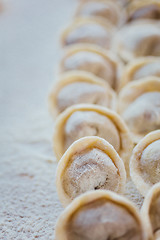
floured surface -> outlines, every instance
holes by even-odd
[[[54,79],[55,69],[58,63],[60,52],[58,35],[62,27],[69,22],[77,2],[73,0],[5,0],[4,10],[0,17],[0,103],[0,190],[0,239],[4,240],[41,239],[45,240],[54,239],[54,233],[55,223],[62,209],[58,199],[55,187],[55,179],[56,163],[52,152],[51,141],[53,130],[53,123],[49,116],[47,106],[47,95]],[[137,195],[133,191],[131,198],[138,199]]]
[[[55,187],[55,177],[56,163],[52,152],[51,141],[53,130],[53,123],[49,116],[47,106],[47,95],[54,78],[54,69],[56,68],[60,53],[58,36],[61,29],[70,18],[70,15],[76,3],[75,1],[55,0],[9,0],[5,2],[4,11],[0,17],[0,91],[0,109],[0,176],[0,239],[10,240],[13,239],[54,239],[54,230],[57,217],[62,210],[61,204],[59,203]]]
[[[131,180],[128,180],[126,186],[125,194],[124,195],[130,200],[140,209],[143,203],[144,197],[139,193],[134,184]]]

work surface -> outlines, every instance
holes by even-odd
[[[53,122],[48,113],[47,104],[47,96],[50,88],[54,80],[56,69],[60,55],[59,38],[59,33],[61,29],[69,20],[76,4],[75,0],[9,0],[4,2],[4,9],[0,16],[0,112],[0,239],[10,240],[13,239],[53,239],[54,229],[57,217],[62,209],[57,197],[55,186],[55,178],[56,162],[52,152],[51,141],[53,130]]]
[[[0,111],[0,239],[10,240],[35,239],[41,239],[45,240],[54,239],[54,229],[57,218],[62,210],[56,191],[55,184],[56,161],[52,151],[52,137],[54,124],[48,113],[47,104],[47,96],[51,86],[54,81],[58,62],[60,57],[59,36],[59,32],[72,17],[77,1],[73,0],[5,0],[3,12],[0,15]],[[130,188],[130,182],[127,186],[127,191],[132,192],[128,195],[135,201],[139,200],[139,195],[135,194],[135,190]]]

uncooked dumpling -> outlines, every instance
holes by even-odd
[[[130,163],[130,167],[131,177],[134,183],[141,194],[145,196],[150,188],[155,184],[159,182],[160,182],[160,130],[155,131],[151,132],[142,139],[137,145],[133,151],[133,152]]]
[[[124,87],[128,82],[137,80],[151,76],[155,76],[160,77],[160,58],[154,57],[145,57],[141,58],[137,58],[131,61],[124,69],[120,83],[120,88]]]
[[[150,237],[151,240],[153,235],[154,236],[153,239],[155,240],[159,240],[160,238],[160,183],[157,183],[151,188],[147,195],[145,199],[142,207],[141,214],[143,218],[145,223],[146,229],[148,232],[148,234]]]
[[[160,1],[158,0],[145,0],[141,1],[137,0],[136,1],[132,1],[129,5],[128,10],[128,21],[132,21],[140,19],[152,19],[159,20],[160,18]]]
[[[140,20],[128,24],[126,25],[118,31],[114,38],[113,47],[112,45],[113,51],[116,51],[119,56],[126,62],[130,61],[134,58],[142,56],[160,56],[160,25],[158,21],[150,20]]]
[[[84,103],[90,103],[98,105],[100,105],[113,109],[115,108],[116,100],[116,95],[114,91],[110,88],[108,84],[104,82],[100,79],[91,74],[85,72],[79,71],[72,71],[67,73],[60,76],[59,78],[60,78],[53,87],[53,89],[50,95],[49,100],[51,113],[55,116],[57,115],[66,109],[66,108],[75,104]]]
[[[102,20],[89,18],[90,19],[84,18],[86,19],[77,19],[72,23],[71,23],[69,27],[64,30],[62,34],[62,45],[64,46],[68,46],[72,44],[87,44],[89,43],[98,45],[107,49],[110,47],[112,37],[114,30],[113,26],[106,22]]]
[[[81,194],[91,190],[96,190],[100,189],[111,190],[118,193],[123,193],[125,188],[126,174],[124,164],[122,160],[112,146],[108,142],[101,138],[91,136],[93,137],[85,137],[80,139],[73,143],[65,153],[61,159],[58,164],[56,176],[56,180],[57,190],[60,200],[64,206],[68,205],[73,199]]]
[[[109,141],[114,147],[117,152],[120,150],[120,139],[119,132],[117,128],[114,123],[110,119],[105,116],[93,110],[83,111],[78,111],[74,112],[66,122],[64,129],[65,137],[65,150],[76,140],[77,140],[82,137],[87,136],[99,136]]]
[[[69,206],[62,214],[58,220],[56,227],[56,240],[95,240],[104,240],[108,239],[125,240],[143,240],[147,239],[145,235],[145,229],[139,214],[134,206],[129,201],[122,197],[110,191],[97,190],[97,191],[87,193],[82,195],[74,200]]]
[[[116,26],[118,26],[122,25],[125,21],[125,12],[116,2],[109,0],[92,0],[94,1],[86,0],[88,1],[84,0],[86,1],[82,1],[78,7],[78,8],[76,12],[76,17],[98,17],[103,18],[111,23]]]
[[[121,64],[117,59],[115,55],[109,51],[103,49],[98,46],[94,46],[87,44],[89,45],[73,46],[69,47],[61,61],[60,66],[60,72],[63,72],[75,70],[79,70],[89,72],[106,81],[112,88],[117,89],[119,82],[119,77],[121,70],[122,69]]]
[[[154,77],[148,77],[150,78],[141,79],[141,80],[130,83],[124,87],[121,91],[119,95],[119,106],[118,110],[124,120],[133,134],[135,141],[139,141],[137,140],[140,139],[149,132],[160,128],[160,78]]]
[[[145,93],[139,97],[126,109],[122,115],[123,118],[131,130],[132,131],[139,134],[144,134],[156,129],[160,128],[160,109],[159,105],[160,101],[160,92],[154,91],[156,92],[151,92]]]
[[[65,110],[57,119],[55,126],[53,141],[54,141],[54,151],[58,160],[59,160],[70,145],[75,141],[83,137],[90,136],[98,136],[105,139],[113,146],[120,156],[124,161],[127,166],[128,164],[128,160],[132,150],[133,146],[131,138],[128,129],[123,121],[115,112],[103,107],[89,104],[85,104],[81,105],[75,105]]]

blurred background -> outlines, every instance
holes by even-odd
[[[4,0],[1,2],[0,21],[0,239],[10,240],[11,239],[53,239],[55,223],[61,209],[56,193],[54,179],[56,165],[52,150],[51,141],[53,130],[53,122],[48,113],[47,97],[55,77],[55,73],[60,55],[59,34],[61,30],[71,18],[77,2],[73,0]]]

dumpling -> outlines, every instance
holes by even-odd
[[[135,21],[126,25],[118,31],[115,35],[114,40],[112,46],[113,51],[117,52],[117,53],[126,63],[134,58],[142,56],[160,56],[160,24],[158,21],[150,20],[138,20],[140,21]]]
[[[54,145],[54,151],[58,161],[64,153],[73,142],[83,137],[90,136],[98,136],[106,140],[113,146],[120,156],[124,161],[127,169],[128,164],[128,160],[131,154],[133,148],[133,144],[128,129],[122,119],[115,112],[103,107],[90,104],[79,104],[68,108],[64,112],[59,115],[55,124],[53,141]]]
[[[121,88],[129,82],[150,76],[155,76],[160,77],[160,58],[156,57],[142,57],[144,58],[139,58],[135,59],[128,64],[124,69],[120,83],[120,88]]]
[[[116,26],[120,26],[125,22],[126,18],[125,19],[126,15],[125,12],[122,7],[115,2],[110,0],[85,0],[80,3],[76,12],[76,17],[98,17],[102,18],[107,21]]]
[[[105,21],[100,19],[88,18],[79,18],[75,20],[63,31],[61,38],[63,47],[64,46],[68,46],[74,44],[95,44],[107,49],[110,47],[113,33],[115,31],[113,26]]]
[[[160,128],[160,78],[156,77],[150,77],[148,78],[142,79],[138,81],[135,81],[126,85],[120,92],[118,101],[119,103],[118,107],[118,111],[128,126],[132,133],[134,138],[134,140],[136,143],[145,135],[151,131],[156,130]]]
[[[108,239],[125,240],[148,240],[145,232],[146,230],[139,213],[132,203],[125,198],[118,195],[110,191],[98,190],[86,193],[74,199],[72,203],[66,208],[59,218],[56,225],[55,234],[56,240],[104,240]]]
[[[61,76],[59,81],[54,85],[51,93],[49,99],[50,106],[50,110],[53,116],[57,115],[66,109],[66,108],[75,104],[82,103],[89,103],[99,105],[113,109],[115,109],[116,100],[116,96],[115,91],[111,89],[109,85],[93,75],[85,72],[79,71],[71,71]]]
[[[151,240],[153,235],[154,236],[153,240],[159,240],[160,238],[160,183],[158,183],[152,187],[148,193],[145,199],[141,210],[141,214],[143,218],[145,223],[146,229],[148,232],[148,234],[150,237]]]
[[[128,21],[132,21],[140,19],[151,19],[160,20],[160,1],[158,0],[142,0],[144,1],[136,0],[138,1],[133,1],[129,4],[128,11]]]
[[[150,188],[155,184],[159,182],[160,182],[160,130],[156,130],[156,131],[151,132],[142,139],[137,145],[134,149],[131,157],[130,164],[130,173],[132,180],[139,191],[143,196],[145,196]]]
[[[117,153],[113,147],[107,141],[103,139],[98,137],[93,136],[91,137],[85,137],[78,140],[73,143],[64,154],[58,164],[56,176],[56,183],[58,195],[61,202],[63,206],[67,206],[72,200],[81,194],[91,190],[96,190],[100,189],[109,190],[119,193],[123,193],[125,188],[126,178],[126,174],[124,164],[122,160]]]
[[[113,89],[117,89],[119,85],[120,74],[121,74],[122,69],[122,65],[115,56],[112,52],[105,50],[97,46],[87,45],[82,45],[80,46],[74,46],[68,47],[68,48],[64,56],[61,61],[60,66],[60,72],[64,72],[74,70],[80,70],[92,73],[98,77],[99,77],[106,81]]]

